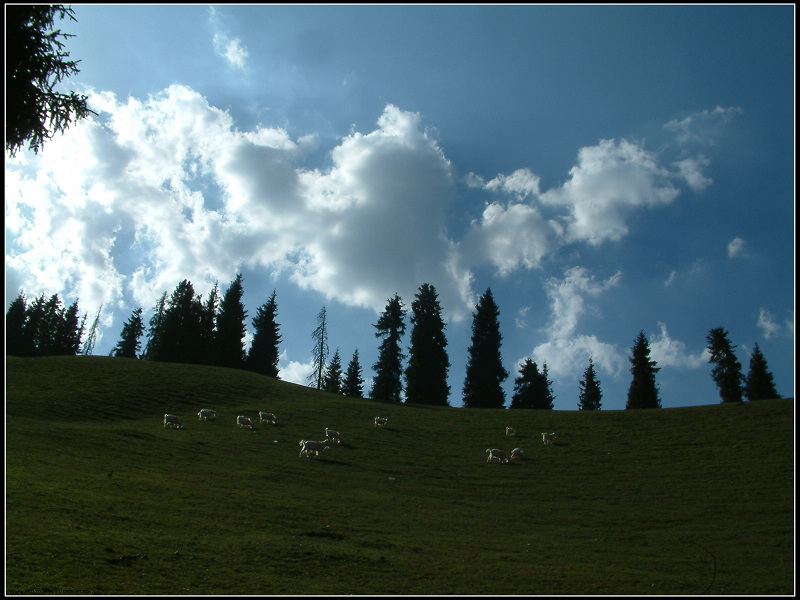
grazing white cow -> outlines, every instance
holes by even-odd
[[[542,433],[542,437],[544,445],[549,445],[556,436],[556,433]]]
[[[202,409],[197,413],[200,421],[204,421],[216,419],[217,414],[214,410],[208,409]]]
[[[379,417],[376,416],[374,422],[376,427],[385,425],[387,423],[388,419]]]
[[[270,412],[260,411],[259,414],[260,423],[267,422],[271,424],[277,424],[277,420],[274,414]]]
[[[523,459],[524,457],[524,451],[520,448],[514,448],[511,452],[510,460],[517,459]]]
[[[505,463],[509,462],[509,459],[504,450],[500,449],[487,449],[488,456],[487,461],[488,463],[492,460],[497,460],[498,462]]]
[[[327,448],[331,441],[327,439],[323,441],[300,440],[299,444],[302,448],[299,457],[303,457],[304,453],[306,457],[310,457],[310,453],[314,452],[317,459],[323,451]]]
[[[184,427],[180,418],[174,415],[170,414],[164,414],[164,428],[168,427],[180,429]]]
[[[506,427],[506,436],[508,437],[515,436],[516,433],[514,428],[510,427]]]
[[[251,429],[255,429],[251,420],[245,416],[239,415],[237,418],[237,423],[238,427],[242,428],[243,427]]]
[[[326,439],[332,442],[336,442],[337,444],[341,444],[340,433],[337,431],[327,428],[326,427],[325,434]]]

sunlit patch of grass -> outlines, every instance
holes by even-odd
[[[392,405],[339,397],[242,371],[98,357],[8,359],[6,416],[7,594],[540,594],[788,594],[793,592],[794,406],[792,399],[647,411],[511,411]],[[299,458],[299,439],[323,439],[326,426],[341,431],[343,442],[316,459]],[[506,465],[486,463],[486,447],[525,448],[527,459]],[[235,427],[236,414],[257,418],[258,410],[274,411],[280,424],[249,431]],[[185,430],[163,429],[165,411],[181,416]],[[195,415],[201,407],[218,410],[219,420],[201,424]],[[560,435],[550,447],[541,444],[542,431],[555,431]],[[384,428],[373,427],[376,414],[390,419]],[[504,437],[508,425],[518,430],[515,438]]]

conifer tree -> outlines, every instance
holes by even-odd
[[[220,299],[218,282],[215,282],[214,286],[209,294],[208,298],[203,304],[200,319],[200,362],[203,364],[214,364],[216,360],[216,351],[217,321]]]
[[[91,355],[96,341],[97,331],[99,324],[99,319],[103,308],[103,304],[101,304],[91,327],[90,328],[82,349],[80,354],[87,355]]]
[[[274,289],[269,300],[257,309],[256,315],[253,320],[254,335],[246,362],[246,369],[272,377],[277,378],[279,373],[278,365],[280,357],[279,346],[281,339],[279,332],[279,325],[276,321],[277,310],[276,293]]]
[[[343,376],[341,360],[338,348],[337,348],[332,357],[325,371],[323,386],[324,391],[339,395],[342,394]]]
[[[406,402],[423,404],[447,406],[450,388],[447,384],[447,374],[450,365],[446,350],[445,326],[435,288],[426,282],[420,288],[411,306],[412,312],[410,319],[412,326],[408,365],[406,369]]]
[[[201,321],[202,305],[201,301],[195,294],[193,285],[187,280],[182,280],[168,300],[160,328],[161,344],[158,360],[168,362],[176,362],[192,364],[199,364],[201,360]]]
[[[508,377],[508,372],[503,368],[500,350],[502,339],[499,328],[499,311],[491,292],[488,288],[479,301],[473,314],[472,335],[471,344],[468,350],[468,361],[463,389],[463,407],[503,408],[505,401],[505,394],[501,386],[502,382]]]
[[[40,356],[52,356],[58,354],[59,341],[57,339],[62,309],[61,302],[57,294],[53,294],[48,300],[42,295],[36,304],[35,310],[41,315],[37,323],[38,325],[34,337],[35,342],[36,354]]]
[[[86,316],[80,321],[77,301],[67,308],[63,308],[59,295],[55,294],[48,298],[43,294],[28,305],[22,292],[12,303],[7,314],[7,334],[11,334],[11,349],[21,356],[41,356],[76,355],[80,348],[81,338],[84,332]],[[7,354],[13,353],[7,346]]]
[[[362,369],[359,362],[358,350],[356,348],[348,366],[343,383],[342,393],[347,396],[359,398],[363,398],[363,387],[364,381],[362,377]]]
[[[654,375],[661,369],[656,366],[656,361],[650,359],[650,349],[648,341],[642,330],[634,343],[630,360],[631,366],[632,381],[629,388],[626,409],[651,408],[661,408],[661,403]]]
[[[6,46],[6,148],[12,157],[26,143],[35,153],[57,132],[64,132],[70,123],[94,113],[87,105],[87,97],[73,92],[66,94],[56,90],[66,78],[79,72],[78,61],[67,60],[70,54],[64,50],[65,45],[59,38],[74,37],[55,28],[54,17],[75,19],[73,9],[62,5],[7,5],[5,14]]]
[[[217,317],[217,329],[215,339],[216,360],[214,364],[225,367],[236,368],[243,368],[245,357],[244,339],[246,335],[246,328],[245,321],[247,313],[242,302],[243,293],[242,274],[239,273],[226,291],[220,303],[219,313]]]
[[[318,390],[322,390],[324,386],[324,377],[327,358],[329,352],[328,341],[326,308],[323,306],[317,317],[317,326],[312,334],[312,339],[314,340],[312,373],[309,378]]]
[[[373,368],[376,372],[371,393],[371,398],[379,401],[401,403],[402,385],[401,377],[403,372],[402,362],[405,357],[401,351],[400,340],[405,330],[404,318],[406,314],[401,298],[396,293],[388,302],[385,309],[374,326],[377,330],[376,337],[383,339],[379,347],[379,357]]]
[[[62,306],[59,296],[55,294],[48,298],[43,295],[33,301],[27,312],[24,333],[27,338],[32,341],[31,349],[33,355],[42,356],[77,354],[77,347],[72,351],[76,335],[79,343],[82,329],[78,330],[77,302],[66,310]]]
[[[43,336],[41,332],[48,327],[45,318],[46,306],[48,302],[45,297],[43,292],[41,295],[30,302],[26,310],[22,336],[26,356],[34,356],[40,354],[42,349],[42,342],[46,340],[46,336]]]
[[[542,366],[539,380],[538,391],[534,405],[535,409],[553,410],[554,406],[555,395],[552,390],[552,382],[549,378],[547,363],[545,361]]]
[[[32,350],[26,347],[24,332],[26,316],[27,302],[23,291],[20,291],[18,295],[10,304],[6,316],[6,354],[14,356],[28,356],[32,354]]]
[[[534,383],[539,374],[537,364],[530,358],[526,358],[519,366],[519,376],[515,377],[514,391],[510,405],[510,409],[533,409]]]
[[[162,333],[167,301],[167,292],[165,291],[156,303],[154,307],[154,312],[149,321],[148,326],[148,341],[143,354],[142,358],[152,360],[160,360],[163,353]]]
[[[774,383],[773,375],[769,370],[766,360],[757,343],[755,343],[753,352],[750,361],[749,371],[746,379],[744,393],[749,401],[757,400],[778,398],[780,397]]]
[[[590,357],[588,366],[584,373],[583,379],[579,383],[580,390],[578,408],[580,410],[601,410],[601,402],[602,394],[599,381],[597,379],[592,358]]]
[[[741,402],[743,377],[741,370],[741,365],[734,352],[736,346],[731,344],[728,338],[728,332],[722,327],[712,329],[706,338],[710,355],[709,362],[714,364],[711,375],[719,390],[723,402]]]
[[[137,307],[132,313],[128,320],[123,325],[120,340],[111,352],[111,356],[126,358],[138,358],[139,351],[141,346],[140,339],[144,331],[144,324],[142,318],[142,307]]]
[[[527,357],[520,366],[519,375],[515,380],[514,392],[511,403],[509,408],[522,408],[552,410],[554,406],[554,395],[552,391],[552,383],[548,378],[546,362],[540,372],[536,363]]]
[[[77,300],[67,308],[59,311],[59,317],[56,330],[56,354],[73,356],[78,354],[81,346],[81,340],[85,327],[87,315],[84,314],[83,318],[79,320],[78,302]]]

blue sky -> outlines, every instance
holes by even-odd
[[[601,385],[603,410],[624,409],[630,378],[628,357],[635,338],[643,330],[659,367],[657,382],[664,408],[719,402],[705,351],[705,337],[714,326],[726,328],[746,374],[753,345],[759,343],[782,395],[794,394],[794,6],[530,6],[74,5],[76,21],[59,24],[71,37],[66,47],[81,69],[65,86],[85,93],[97,114],[52,139],[37,156],[25,150],[6,160],[6,307],[22,289],[28,298],[55,293],[93,317],[102,303],[101,326],[93,354],[109,354],[132,310],[141,305],[148,320],[159,296],[187,278],[205,298],[217,280],[223,291],[241,271],[249,320],[275,289],[282,337],[281,378],[308,384],[317,313],[327,307],[330,351],[338,349],[345,366],[357,348],[369,390],[378,346],[373,326],[389,298],[398,292],[408,310],[422,282],[436,287],[447,325],[452,407],[460,405],[474,305],[489,287],[499,307],[508,406],[521,360],[547,362],[558,410],[576,410],[580,380],[592,356]]]

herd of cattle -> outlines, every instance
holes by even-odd
[[[326,428],[324,441],[302,440],[298,443],[301,447],[300,457],[313,455],[317,457],[333,443],[341,444],[341,437],[338,431]],[[509,453],[497,448],[490,448],[486,450],[488,454],[487,462],[494,460],[501,463],[506,463],[514,459],[523,459],[525,454],[523,449],[515,448]],[[164,414],[163,420],[164,428],[184,429],[182,421],[178,416],[171,414]],[[273,413],[259,410],[259,422],[277,425],[277,419]],[[216,411],[209,409],[202,409],[197,413],[200,421],[216,420],[217,416]],[[251,419],[243,415],[238,415],[236,423],[239,428],[255,429]],[[542,433],[543,444],[548,445],[557,437],[555,433]],[[384,426],[389,419],[375,416],[374,421],[374,427]],[[506,427],[506,436],[511,437],[516,435],[515,429],[511,427]]]

